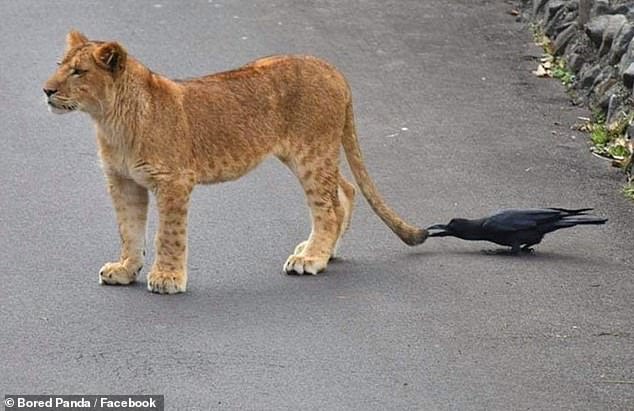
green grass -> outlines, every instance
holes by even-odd
[[[553,54],[554,48],[552,41],[548,36],[544,33],[543,28],[539,23],[533,23],[530,25],[530,29],[533,35],[533,39],[535,43],[543,49],[544,53],[551,55]]]
[[[604,124],[606,121],[606,114],[602,111],[596,108],[592,110],[592,121],[593,123]]]
[[[571,87],[575,79],[575,75],[568,68],[565,60],[561,59],[555,59],[555,67],[552,71],[552,77],[560,80],[563,85],[567,88]]]
[[[530,28],[533,34],[533,38],[535,43],[540,46],[545,54],[545,58],[550,62],[551,66],[547,70],[549,76],[559,80],[568,89],[570,89],[575,79],[574,73],[570,71],[565,60],[554,56],[554,46],[552,40],[543,32],[543,28],[538,24],[532,24]]]
[[[623,145],[615,144],[610,146],[609,146],[607,150],[610,155],[614,158],[624,158],[630,155],[628,148]]]
[[[593,120],[588,126],[590,133],[590,139],[593,145],[592,151],[606,158],[612,159],[612,165],[619,168],[626,174],[628,182],[622,189],[623,195],[634,202],[634,182],[632,176],[632,167],[634,158],[634,154],[631,150],[632,146],[627,138],[627,129],[634,120],[634,113],[623,113],[614,121],[609,124],[605,123],[605,115],[601,112],[597,111],[593,111]]]
[[[608,133],[606,128],[604,124],[594,124],[592,127],[591,136],[590,136],[592,143],[596,146],[600,147],[604,147],[609,141]]]
[[[628,183],[623,187],[622,192],[625,197],[633,201],[634,201],[634,183]]]
[[[593,152],[607,159],[611,159],[614,166],[620,168],[627,176],[628,182],[622,189],[623,195],[634,202],[634,179],[632,175],[632,170],[634,162],[634,154],[632,150],[632,146],[627,138],[627,129],[634,121],[634,113],[620,113],[617,119],[607,124],[605,113],[595,108],[592,113],[592,119],[583,129],[589,132]],[[541,25],[534,23],[530,27],[535,43],[542,48],[545,55],[540,60],[546,75],[559,80],[569,93],[574,93],[572,86],[575,80],[575,75],[568,67],[565,59],[554,56],[554,46],[552,40],[545,34]]]
[[[605,115],[601,112],[593,111],[593,121],[589,124],[588,128],[590,132],[590,139],[593,145],[593,151],[599,154],[607,156],[616,159],[622,159],[628,157],[632,154],[626,137],[627,133],[627,129],[634,119],[634,114],[627,114],[623,113],[614,121],[609,124],[605,123]]]

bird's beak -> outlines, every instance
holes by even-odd
[[[427,227],[427,230],[430,232],[429,237],[434,237],[451,236],[452,234],[451,232],[445,224],[438,224]],[[438,230],[440,231],[433,232],[433,230]]]

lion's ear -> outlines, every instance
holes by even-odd
[[[127,53],[122,46],[115,42],[111,42],[109,43],[105,43],[100,45],[94,50],[93,55],[98,65],[114,73],[117,73],[123,69],[126,61]]]
[[[69,50],[75,47],[81,46],[89,41],[87,37],[78,31],[72,30],[67,34],[66,39],[66,45],[67,50]]]

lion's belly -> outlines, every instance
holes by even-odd
[[[198,182],[202,184],[212,184],[235,180],[243,176],[258,166],[267,155],[268,153],[245,153],[232,155],[228,154],[211,156],[205,159],[201,159],[197,162],[199,166],[196,171],[198,178]]]

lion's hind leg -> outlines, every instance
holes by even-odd
[[[336,162],[328,158],[315,159],[312,163],[300,165],[292,168],[302,184],[310,210],[312,225],[311,233],[307,241],[300,243],[296,248],[293,255],[288,258],[284,266],[284,271],[288,274],[317,274],[325,269],[340,235],[345,215],[344,209],[339,200],[339,174]]]
[[[356,192],[354,185],[347,181],[343,175],[339,174],[339,185],[337,191],[340,206],[335,209],[337,215],[338,227],[338,236],[330,259],[337,257],[338,248],[345,233],[349,227],[353,211]],[[308,242],[308,239],[295,246],[294,254],[300,254],[303,250]]]
[[[352,216],[356,191],[355,187],[339,173],[339,183],[337,192],[341,211],[338,214],[339,233],[331,258],[337,257],[338,248],[345,233],[349,227]]]

